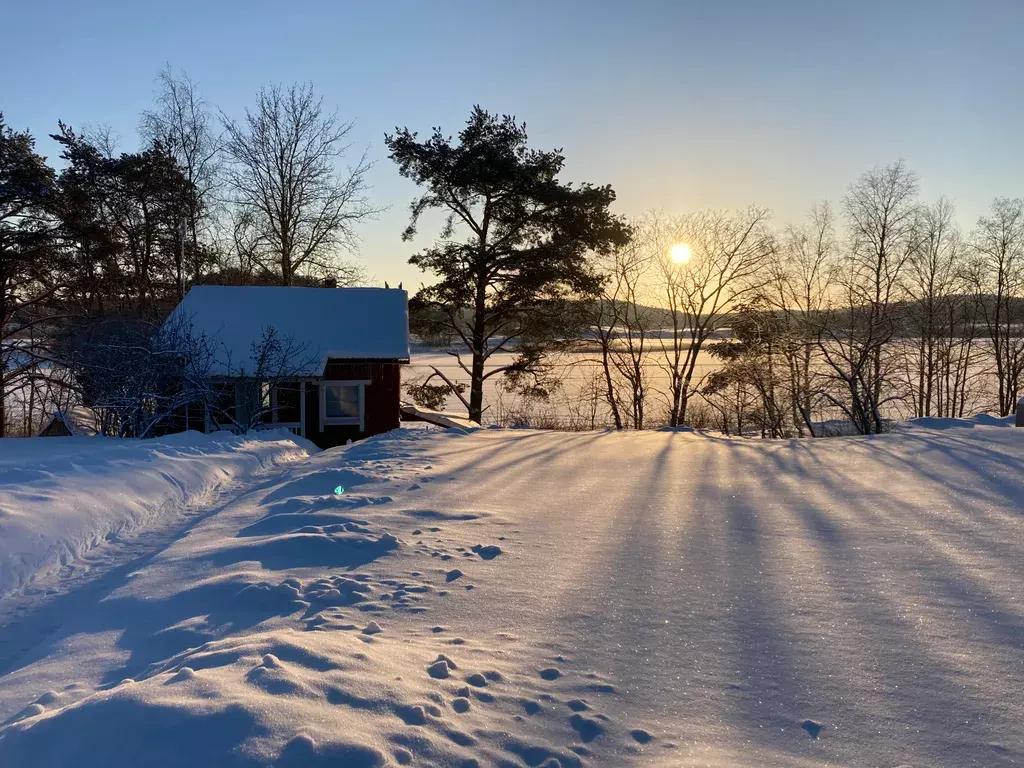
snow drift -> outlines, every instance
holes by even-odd
[[[202,505],[227,484],[250,477],[262,468],[303,459],[318,449],[310,443],[283,430],[239,437],[226,432],[207,435],[191,432],[146,440],[87,437],[10,439],[0,442],[0,598],[21,588],[34,579],[73,562],[103,542],[130,534],[149,524],[163,522],[190,505]]]

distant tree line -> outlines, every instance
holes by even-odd
[[[631,244],[614,252],[603,264],[604,290],[594,305],[605,401],[617,428],[645,428],[651,410],[658,410],[660,424],[698,426],[769,437],[816,436],[843,431],[870,434],[885,431],[889,419],[915,417],[961,417],[985,411],[1011,415],[1024,391],[1024,200],[998,198],[970,232],[960,232],[950,200],[920,201],[916,176],[900,162],[865,173],[850,186],[837,211],[826,202],[814,207],[806,224],[770,229],[765,211],[710,212],[675,218],[651,215],[634,223]],[[672,242],[689,242],[693,258],[676,264],[668,254]],[[718,362],[710,373],[701,373],[695,362],[700,355]]]

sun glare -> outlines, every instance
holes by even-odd
[[[669,250],[669,255],[674,262],[678,264],[684,264],[690,261],[692,256],[692,251],[689,245],[685,243],[675,243]]]

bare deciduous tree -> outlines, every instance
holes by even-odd
[[[789,398],[794,428],[801,437],[805,432],[816,437],[813,414],[819,396],[817,379],[819,362],[817,349],[818,327],[827,304],[829,282],[833,276],[837,249],[834,214],[828,203],[822,203],[811,209],[809,222],[802,226],[788,226],[781,239],[778,254],[771,267],[771,281],[764,294],[768,303],[780,313],[785,330],[782,350],[788,370]]]
[[[593,304],[593,325],[599,347],[599,360],[603,397],[609,408],[615,429],[623,429],[626,425],[638,430],[644,428],[648,395],[651,388],[648,370],[651,335],[655,328],[655,313],[646,304],[654,263],[650,254],[635,240],[616,250],[607,255],[598,257],[596,265],[605,282],[601,293]]]
[[[894,306],[902,296],[902,278],[906,265],[918,246],[920,208],[916,200],[917,184],[915,175],[901,162],[865,173],[852,185],[843,203],[850,239],[836,274],[837,305],[824,317],[818,344],[836,388],[823,394],[839,408],[861,433],[877,433],[883,430],[882,406],[898,397],[886,388],[892,378],[891,363],[886,354],[896,329]]]
[[[371,166],[364,154],[343,172],[336,165],[349,148],[345,141],[353,125],[324,112],[322,99],[316,96],[310,84],[285,87],[275,85],[259,90],[254,109],[247,109],[245,119],[239,122],[221,113],[226,133],[225,149],[228,161],[225,178],[239,208],[247,213],[254,256],[274,267],[283,285],[290,285],[301,272],[335,276],[340,284],[352,284],[360,274],[358,268],[339,259],[339,251],[354,251],[357,243],[356,224],[376,214],[366,199],[366,174]]]
[[[197,84],[184,73],[177,77],[169,66],[157,75],[156,108],[142,112],[139,132],[147,143],[159,142],[179,164],[193,192],[183,203],[185,211],[184,241],[189,247],[180,249],[177,270],[179,296],[184,296],[186,278],[197,281],[209,265],[209,252],[200,244],[201,234],[209,222],[219,170],[221,142],[216,132],[209,106],[197,93]]]
[[[127,316],[111,315],[92,319],[84,318],[68,327],[62,337],[59,357],[61,364],[71,372],[77,392],[83,403],[102,414],[102,430],[105,435],[146,438],[178,411],[194,403],[205,403],[209,397],[209,373],[214,360],[214,349],[205,336],[194,334],[190,322],[174,319],[159,324]]]
[[[999,414],[1004,416],[1013,412],[1021,393],[1021,380],[1024,373],[1024,269],[1024,200],[1000,198],[994,201],[989,215],[980,219],[972,239],[975,258],[972,281],[975,286],[996,378]]]
[[[899,345],[904,354],[907,383],[915,416],[955,417],[964,415],[978,372],[977,325],[976,318],[978,306],[968,285],[964,243],[956,226],[954,206],[947,198],[940,198],[937,202],[921,209],[918,245],[908,262],[904,283],[907,301],[902,324],[904,338]]]
[[[685,423],[687,406],[698,385],[693,380],[698,358],[706,341],[726,324],[728,309],[765,285],[766,279],[763,268],[774,250],[774,240],[767,226],[769,215],[765,209],[753,208],[735,212],[709,211],[668,220],[652,216],[640,230],[646,247],[660,265],[662,298],[671,318],[671,327],[659,336],[662,365],[668,376],[669,426],[679,426]],[[692,255],[686,262],[676,262],[668,254],[673,243],[687,243]]]

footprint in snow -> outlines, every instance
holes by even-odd
[[[587,717],[577,713],[570,718],[570,725],[578,734],[583,742],[589,742],[594,740],[604,732],[603,726],[595,719]]]
[[[808,719],[800,723],[801,728],[807,732],[813,739],[817,739],[824,726],[818,722]]]
[[[496,545],[477,545],[471,548],[478,556],[485,560],[491,560],[502,554],[501,548]]]
[[[459,669],[456,663],[448,657],[440,653],[435,660],[428,668],[428,673],[432,678],[439,679],[447,679],[450,675],[450,671]]]
[[[543,680],[553,681],[561,677],[562,675],[561,671],[555,668],[547,668],[540,671],[539,673]]]
[[[194,670],[189,667],[185,666],[180,668],[176,674],[168,680],[168,683],[173,683],[187,681],[192,679],[196,676]]]
[[[430,665],[427,669],[428,674],[431,678],[438,679],[447,679],[450,675],[450,669],[447,663],[442,660],[440,660]]]
[[[630,731],[630,736],[639,743],[646,744],[650,742],[654,737],[648,732],[642,729],[635,729]]]
[[[425,725],[427,721],[426,711],[423,706],[417,705],[408,706],[404,705],[399,705],[395,707],[395,714],[404,721],[406,725],[416,726]]]

